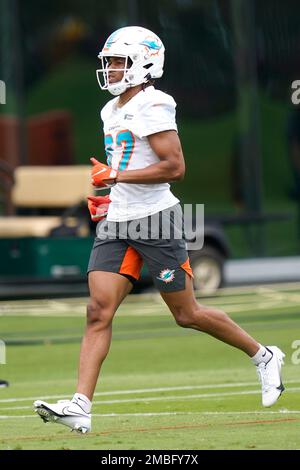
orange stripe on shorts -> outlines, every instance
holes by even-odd
[[[189,259],[189,256],[186,261],[181,265],[181,268],[185,270],[193,279],[194,277],[190,264]]]
[[[126,249],[126,251],[119,272],[121,274],[126,274],[131,276],[137,280],[138,280],[140,276],[140,272],[143,264],[143,260],[141,256],[135,249],[130,246]]]

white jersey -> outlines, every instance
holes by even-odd
[[[101,112],[101,117],[104,123],[105,147],[107,158],[107,164],[115,170],[130,170],[141,169],[160,161],[150,145],[147,136],[159,132],[169,130],[177,130],[175,118],[175,111],[176,103],[172,97],[156,89],[151,85],[134,96],[121,108],[117,106],[118,97],[111,100],[105,105]],[[147,184],[138,184],[118,183],[111,189],[110,196],[111,202],[107,217],[107,221],[124,221],[136,219],[148,216],[177,204],[179,200],[171,193],[169,183]]]

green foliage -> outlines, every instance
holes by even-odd
[[[73,120],[73,131],[75,151],[75,156],[77,163],[89,163],[89,156],[96,155],[103,156],[103,137],[102,124],[100,118],[100,111],[106,100],[105,94],[101,93],[96,81],[96,76],[95,72],[97,63],[90,62],[76,58],[64,63],[48,75],[46,79],[36,84],[29,94],[27,111],[28,115],[32,115],[50,110],[59,109],[67,110],[72,114]]]

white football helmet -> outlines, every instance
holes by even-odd
[[[142,27],[131,26],[118,29],[112,33],[106,41],[102,50],[98,56],[102,63],[102,68],[96,71],[98,83],[102,90],[107,90],[112,94],[116,96],[122,94],[127,88],[146,83],[152,79],[160,78],[163,74],[164,56],[165,47],[159,37],[149,30]],[[120,57],[125,58],[125,64],[123,69],[115,69],[109,68],[108,59],[111,57]],[[108,71],[124,71],[122,79],[119,82],[110,84],[108,77]]]

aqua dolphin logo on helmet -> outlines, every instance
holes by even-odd
[[[116,40],[117,37],[120,30],[121,29],[118,29],[110,35],[105,44],[103,50],[107,50],[110,49],[110,48]]]
[[[164,45],[158,36],[150,30],[137,26],[131,26],[118,29],[110,35],[106,41],[104,46],[98,56],[101,61],[101,68],[96,71],[98,83],[102,90],[107,90],[112,94],[117,96],[123,93],[129,88],[149,82],[151,80],[159,78],[163,75],[164,55]],[[110,64],[111,57],[124,58],[124,66],[121,68],[113,69]],[[117,82],[110,81],[109,73],[114,71],[123,72],[122,78]]]
[[[155,54],[157,54],[160,49],[161,49],[162,45],[161,41],[159,39],[152,36],[150,36],[141,42],[141,45],[143,45],[147,48],[150,55]]]

